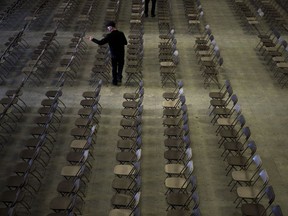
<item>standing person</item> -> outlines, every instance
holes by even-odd
[[[152,1],[151,14],[152,17],[155,17],[155,10],[156,4],[156,0],[151,0]],[[150,0],[146,0],[145,0],[145,12],[144,12],[146,17],[148,17],[148,9]]]
[[[99,45],[102,45],[108,43],[109,45],[111,57],[112,66],[112,70],[113,82],[112,80],[113,85],[117,85],[118,81],[120,84],[122,81],[122,73],[124,65],[125,49],[125,45],[127,45],[127,40],[124,33],[121,31],[117,30],[115,22],[111,21],[109,21],[106,25],[107,29],[110,33],[106,35],[103,39],[99,40],[94,38],[91,36],[88,37],[89,40]]]

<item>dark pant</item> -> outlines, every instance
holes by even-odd
[[[155,15],[156,0],[152,0],[152,2],[151,15]],[[148,15],[148,8],[150,0],[145,0],[145,14]]]
[[[122,73],[124,65],[124,56],[120,56],[122,57],[115,57],[111,58],[112,65],[112,69],[113,83],[116,84],[118,80],[122,80]]]

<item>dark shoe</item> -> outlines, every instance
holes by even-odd
[[[116,86],[117,86],[117,82],[114,82],[113,80],[112,84]]]
[[[118,83],[122,83],[122,79],[118,79],[118,81],[117,79]]]
[[[151,17],[155,17],[155,14],[152,14]]]

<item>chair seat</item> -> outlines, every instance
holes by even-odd
[[[169,148],[182,148],[186,145],[185,144],[182,139],[178,138],[179,139],[173,139],[169,138],[164,140],[164,145]]]
[[[239,170],[241,171],[233,171],[231,174],[232,179],[236,181],[246,182],[250,182],[252,177],[255,175],[255,171],[245,171]]]
[[[190,216],[191,214],[191,212],[187,210],[177,209],[174,209],[167,211],[167,216]]]
[[[222,129],[220,132],[220,136],[224,138],[233,138],[237,137],[237,131],[233,129],[230,129],[226,130]]]
[[[210,92],[209,95],[210,98],[220,99],[224,98],[225,94],[226,93],[220,92]]]
[[[136,154],[133,152],[118,152],[116,155],[116,160],[122,162],[134,162],[137,158]]]
[[[75,137],[85,137],[89,136],[90,132],[90,130],[86,128],[73,128],[70,132],[71,135]]]
[[[67,197],[57,197],[52,199],[49,206],[50,208],[51,209],[52,209],[56,211],[61,211],[61,210],[63,211],[71,208],[72,201],[72,197],[65,196]]]
[[[82,140],[78,139],[80,140],[75,139],[74,141],[73,139],[70,145],[70,148],[75,149],[83,149],[87,144],[87,140],[85,139]]]
[[[140,94],[138,93],[124,93],[123,98],[126,100],[135,100],[139,98],[140,96]]]
[[[133,200],[133,196],[132,196],[128,194],[120,194],[118,193],[114,195],[111,199],[111,205],[113,205],[119,207],[125,207],[129,206],[129,205],[131,201],[132,198]]]
[[[181,136],[181,135],[183,131],[183,130],[182,128],[174,127],[169,127],[171,128],[166,128],[164,131],[164,135],[169,137],[173,136],[171,137],[177,137]]]
[[[128,128],[123,128],[125,129],[119,129],[118,134],[118,136],[122,138],[123,139],[129,139],[136,138],[138,134],[137,130],[132,129]]]
[[[70,177],[78,176],[76,175],[78,174],[80,169],[81,169],[81,166],[64,166],[61,171],[61,175],[63,176]]]
[[[233,124],[233,122],[234,120],[230,118],[223,118],[221,117],[217,119],[217,124],[221,126],[232,126]]]
[[[242,204],[241,209],[242,215],[251,216],[265,216],[267,215],[265,209],[265,207],[263,205],[259,204],[254,204],[250,203],[252,204]]]
[[[117,175],[126,175],[133,174],[135,173],[135,169],[131,174],[131,172],[133,169],[134,168],[133,165],[116,165],[114,168],[114,174]]]
[[[177,177],[170,177],[165,179],[165,186],[168,188],[175,189],[179,188],[177,189],[183,189],[187,188],[187,187],[189,183],[190,182],[185,179],[186,178]]]
[[[166,164],[164,168],[165,172],[165,173],[170,174],[181,174],[181,172],[183,172],[185,166],[182,164]]]
[[[185,206],[183,205],[188,204],[187,201],[189,199],[190,195],[188,192],[188,194],[184,193],[170,193],[166,195],[166,200],[168,205],[177,206]]]
[[[141,120],[135,119],[130,119],[122,118],[120,122],[120,125],[125,128],[133,127],[137,127],[141,122]]]
[[[168,160],[177,160],[177,161],[182,159],[183,153],[182,151],[174,150],[168,150],[164,152],[164,158]]]
[[[8,206],[16,201],[17,202],[21,202],[22,199],[23,201],[24,196],[24,192],[20,191],[18,195],[17,196],[18,190],[9,190],[7,191],[2,192],[0,199],[1,202],[6,203],[6,206],[8,203]],[[16,199],[17,197],[17,201]]]
[[[239,151],[241,152],[244,148],[243,149],[243,144],[239,142],[225,142],[223,145],[225,150],[234,151]]]
[[[238,196],[244,198],[249,199],[253,199],[257,197],[257,196],[260,192],[262,188],[254,187],[250,187],[246,186],[248,187],[239,187],[237,188],[237,192]]]
[[[109,216],[131,216],[132,214],[132,210],[126,209],[114,209],[109,212]]]
[[[167,118],[163,119],[163,125],[166,126],[170,127],[173,126],[178,126],[181,120],[181,118],[179,117],[177,118]]]
[[[236,166],[245,166],[247,161],[247,158],[243,156],[236,157],[232,156],[228,157],[227,156],[227,161],[229,165]]]
[[[135,184],[135,180],[130,178],[117,178],[116,176],[112,182],[112,188],[116,189],[117,190],[129,190],[133,189],[133,188]]]
[[[131,149],[133,146],[135,142],[134,140],[127,139],[125,140],[118,140],[117,143],[117,147],[120,149]]]

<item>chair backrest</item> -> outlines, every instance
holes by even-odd
[[[254,155],[252,159],[253,161],[256,166],[256,170],[259,170],[261,168],[262,164],[262,160],[260,156],[261,155],[256,154],[255,157]]]
[[[241,128],[245,125],[246,121],[244,116],[242,115],[243,114],[239,115],[237,119],[238,119],[239,125],[240,123]]]
[[[140,191],[136,193],[134,197],[134,202],[135,200],[134,206],[137,207],[140,201],[141,192]]]
[[[269,201],[268,202],[270,206],[274,201],[275,199],[275,193],[273,187],[270,185],[265,188],[265,193],[268,198]]]
[[[198,193],[195,191],[192,196],[192,199],[194,203],[193,209],[197,209],[199,207],[200,201]]]
[[[192,215],[195,216],[201,216],[200,209],[198,206],[197,208],[192,210]]]
[[[186,157],[191,159],[192,157],[192,148],[190,147],[188,147],[185,152],[186,153]]]
[[[190,176],[189,180],[189,184],[191,184],[191,191],[192,193],[196,190],[197,186],[197,179],[195,175],[191,175],[193,176]]]
[[[270,215],[277,216],[283,216],[283,214],[280,206],[278,205],[276,205],[272,207],[272,210]]]
[[[183,88],[184,84],[182,80],[178,81],[178,89]]]
[[[139,161],[141,157],[141,149],[139,149],[136,151],[136,155],[137,161]]]
[[[254,155],[255,151],[256,153],[257,147],[255,143],[255,141],[251,140],[250,140],[248,144],[247,143],[247,147],[251,150],[251,155]]]
[[[188,174],[191,175],[192,174],[194,169],[193,162],[191,160],[186,164],[188,165],[186,165],[188,170]]]
[[[231,96],[231,100],[233,103],[233,108],[235,106],[238,101],[238,98],[236,94],[234,94]]]
[[[267,185],[269,181],[269,177],[267,171],[264,169],[260,171],[259,175],[262,180],[265,186],[266,185]]]

